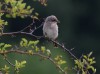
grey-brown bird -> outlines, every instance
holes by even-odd
[[[56,16],[52,15],[50,16],[48,16],[45,20],[43,27],[43,32],[44,36],[52,40],[56,40],[58,36],[58,27],[57,23],[59,23],[59,21]],[[55,43],[54,45],[56,46]]]

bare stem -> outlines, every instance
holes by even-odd
[[[31,27],[34,23],[34,19],[33,22],[31,24],[24,28],[20,31],[18,32],[22,32],[28,28],[32,28]]]
[[[41,38],[43,36],[37,36],[30,33],[24,32],[10,32],[8,33],[4,33],[0,36],[7,36],[18,35],[18,34],[21,35],[26,35],[31,36],[37,39]]]
[[[77,59],[77,57],[68,49],[63,45],[53,40],[49,40],[56,44],[60,47],[65,51],[67,51],[70,55],[71,56],[75,59]]]
[[[11,66],[15,67],[15,65],[10,62],[6,57],[5,60],[5,61],[11,65]]]

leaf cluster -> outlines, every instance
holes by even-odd
[[[16,18],[16,16],[19,16],[23,18],[26,16],[31,14],[34,9],[35,8],[31,8],[31,6],[27,6],[26,3],[23,2],[23,0],[4,0],[6,4],[7,5],[9,6],[6,6],[5,10],[9,13],[5,15],[8,17],[11,17]]]
[[[6,50],[11,47],[13,46],[10,44],[0,43],[0,51],[5,50]]]
[[[88,74],[90,70],[94,73],[93,74],[97,73],[96,72],[96,70],[93,65],[93,64],[97,63],[96,62],[94,57],[91,57],[92,53],[91,51],[89,54],[85,55],[82,56],[81,59],[74,60],[75,62],[75,68],[76,70],[80,70],[82,73],[83,74]]]
[[[2,19],[2,17],[4,14],[5,13],[0,13],[0,31],[2,31],[5,25],[8,25],[8,22]]]

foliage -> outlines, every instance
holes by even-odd
[[[19,69],[25,67],[26,61],[17,62],[19,61],[15,60],[15,61],[15,69],[18,74],[19,70]]]
[[[6,64],[4,67],[5,68],[0,69],[6,73],[4,74],[9,74],[9,70],[10,66],[9,68]]]
[[[48,48],[47,50],[45,46],[38,47],[37,44],[39,43],[38,39],[37,41],[28,41],[27,39],[23,38],[22,39],[20,42],[20,47],[27,48],[31,47],[30,48],[32,49],[25,51],[24,49],[24,51],[16,49],[15,50],[11,49],[9,50],[8,48],[12,46],[9,44],[2,43],[1,42],[0,47],[2,51],[0,51],[0,54],[3,54],[4,57],[7,62],[15,68],[13,69],[17,72],[15,73],[19,73],[19,70],[24,67],[25,67],[26,61],[25,60],[20,62],[17,60],[15,60],[15,64],[13,64],[8,60],[6,59],[8,58],[4,56],[7,55],[9,53],[13,52],[23,54],[32,55],[36,55],[42,57],[42,59],[45,59],[43,60],[48,59],[53,63],[60,69],[64,72],[62,68],[61,69],[61,65],[65,64],[67,62],[63,60],[62,61],[62,56],[59,56],[59,55],[53,59],[49,56],[51,56],[51,52]],[[9,71],[10,66],[6,66],[5,64],[5,67],[1,69],[3,71],[8,74],[9,74],[10,70]]]
[[[96,73],[96,69],[94,68],[93,64],[97,63],[96,62],[94,57],[91,57],[92,53],[91,51],[88,55],[83,55],[81,59],[75,60],[74,59],[75,63],[75,68],[76,70],[80,70],[82,73],[83,74],[88,74],[89,70],[92,70],[94,74]]]
[[[10,7],[3,8],[9,13],[5,15],[8,17],[11,17],[16,18],[16,16],[19,16],[23,18],[26,16],[30,15],[34,9],[35,8],[31,8],[31,6],[26,6],[26,3],[23,2],[23,0],[4,0],[6,4],[10,6]]]
[[[5,25],[8,25],[8,22],[2,19],[2,17],[4,14],[5,13],[0,13],[0,31],[2,34],[2,30],[3,30]]]

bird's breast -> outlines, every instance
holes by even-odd
[[[57,24],[48,24],[50,25],[45,24],[43,28],[44,35],[46,32],[46,36],[51,39],[56,39],[58,36],[58,28]]]

